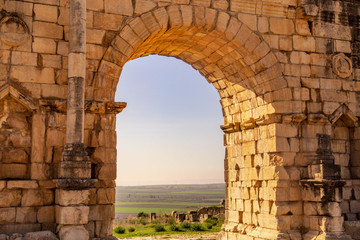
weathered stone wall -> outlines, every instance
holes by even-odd
[[[1,0],[0,41],[0,225],[0,233],[27,232],[42,230],[60,231],[60,239],[80,231],[82,225],[88,230],[90,238],[103,238],[112,234],[111,225],[114,214],[116,166],[116,145],[115,116],[125,105],[113,102],[117,84],[122,68],[127,61],[151,54],[157,54],[176,57],[188,63],[200,72],[219,92],[224,118],[224,125],[226,200],[226,220],[220,238],[227,239],[302,239],[346,237],[343,231],[343,221],[360,220],[359,179],[360,175],[358,118],[360,111],[358,102],[360,89],[359,42],[359,5],[356,1],[236,0],[88,0],[86,15],[86,59],[84,143],[91,162],[91,178],[98,181],[81,191],[59,188],[58,178],[63,178],[62,164],[66,133],[66,126],[69,38],[69,0]]]

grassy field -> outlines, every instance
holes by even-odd
[[[147,213],[154,212],[158,214],[165,213],[169,213],[174,210],[179,211],[187,211],[194,210],[200,207],[217,205],[218,207],[220,201],[225,198],[225,184],[207,184],[205,185],[168,185],[146,186],[134,186],[128,187],[123,186],[117,187],[116,196],[116,217],[119,219],[127,218],[127,216],[134,216],[140,212],[145,212]]]
[[[195,224],[187,223],[189,227],[185,228],[183,224],[173,225],[174,224],[155,225],[157,224],[139,225],[123,225],[119,227],[123,229],[123,233],[119,233],[119,231],[114,227],[113,236],[120,238],[126,238],[146,236],[162,235],[167,234],[165,235],[176,234],[197,234],[201,233],[201,234],[205,233],[218,232],[221,230],[221,226],[223,222],[213,221],[212,220],[201,224]],[[163,226],[163,231],[157,231],[157,226]],[[197,225],[197,228],[192,228]],[[133,229],[130,231],[131,227]]]

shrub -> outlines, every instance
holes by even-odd
[[[181,231],[180,227],[176,225],[170,225],[170,230],[173,231]]]
[[[128,230],[128,232],[134,232],[135,230],[135,228],[133,227],[129,227]]]
[[[203,222],[207,225],[209,225],[216,226],[219,222],[217,218],[209,218],[207,219]]]
[[[143,212],[139,212],[137,216],[139,218],[145,218],[149,217],[149,214]]]
[[[210,230],[211,229],[213,228],[213,224],[209,223],[206,223],[206,228]]]
[[[191,231],[204,231],[204,229],[202,225],[200,224],[192,224],[191,227]]]
[[[156,225],[154,226],[155,232],[162,232],[166,231],[164,227],[165,226],[160,225]]]
[[[188,222],[183,222],[181,225],[182,228],[185,229],[190,229],[192,224]]]
[[[125,233],[125,228],[124,228],[120,226],[119,226],[115,228],[114,231],[116,233],[121,234]]]
[[[171,225],[175,225],[176,223],[176,221],[174,217],[170,217],[166,219],[166,223],[170,224]]]

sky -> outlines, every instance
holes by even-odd
[[[223,133],[220,128],[223,123],[219,94],[213,86],[207,82],[205,78],[188,64],[175,58],[154,55],[133,60],[125,64],[118,83],[115,100],[119,102],[128,102],[127,108],[117,115],[117,178],[116,182],[118,186],[173,184],[191,184],[224,183],[224,164],[225,150],[223,144]]]

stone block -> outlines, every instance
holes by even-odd
[[[352,178],[360,178],[360,167],[351,167],[350,170]]]
[[[344,221],[343,217],[326,217],[325,226],[325,230],[331,232],[339,232],[344,231],[344,229],[343,225]]]
[[[29,161],[28,155],[26,151],[24,149],[20,149],[19,148],[15,149],[12,149],[3,153],[3,163],[28,163]]]
[[[258,24],[257,28],[259,32],[265,33],[269,31],[269,22],[268,18],[264,17],[259,17],[258,20]]]
[[[360,239],[360,221],[345,221],[344,223],[345,233],[351,236],[353,240],[354,239]]]
[[[58,8],[55,6],[46,5],[42,4],[35,4],[34,7],[35,20],[43,21],[48,22],[57,22],[58,18]]]
[[[29,180],[31,181],[21,181],[15,180],[13,181],[8,181],[7,186],[8,189],[34,189],[39,187],[38,183],[35,181]]]
[[[53,39],[43,38],[34,37],[33,39],[32,46],[33,51],[39,53],[55,54],[56,52],[56,43]]]
[[[104,1],[102,0],[87,0],[87,8],[88,10],[101,11],[104,9]]]
[[[36,223],[37,219],[37,209],[33,207],[20,207],[16,208],[16,222],[19,223]]]
[[[119,2],[115,0],[105,0],[104,5],[105,3],[105,11],[106,13],[110,13],[124,15],[131,16],[133,13],[133,5],[131,0],[124,0],[120,2]]]
[[[103,30],[91,29],[87,29],[87,33],[86,31],[87,37],[86,35],[87,42],[97,44],[102,44],[105,35],[105,31]]]
[[[53,55],[44,54],[40,55],[41,65],[45,67],[48,67],[56,69],[61,69],[62,65],[62,60],[61,56],[57,55]]]
[[[112,235],[112,222],[111,220],[109,221],[96,221],[95,224],[95,236],[98,237],[106,237]]]
[[[86,224],[88,223],[89,211],[89,207],[87,206],[72,206],[66,207],[58,206],[59,205],[55,206],[56,218],[56,222],[59,224],[75,225]]]
[[[38,37],[42,37],[56,39],[62,39],[63,37],[63,27],[54,23],[50,23],[37,21],[34,21],[33,24],[33,35]]]
[[[89,190],[69,190],[57,189],[56,192],[56,204],[58,204],[64,206],[73,205],[88,204],[89,202]]]
[[[239,13],[238,15],[238,19],[243,23],[247,25],[248,27],[254,31],[258,30],[257,29],[258,21],[257,22],[257,17],[256,15],[248,14]],[[263,27],[268,27],[266,26],[267,22],[265,22]]]
[[[351,29],[349,26],[346,26],[335,24],[320,21],[318,22],[314,22],[313,27],[313,35],[317,37],[321,37],[333,39],[348,40],[352,40]]]
[[[2,224],[0,226],[0,232],[3,233],[10,235],[14,233],[18,233],[23,234],[30,232],[42,231],[41,230],[41,224]]]
[[[54,83],[54,69],[50,68],[41,68],[41,69],[28,66],[13,66],[11,70],[11,77],[16,78],[14,79],[19,79],[20,82],[35,83],[33,82],[40,83]]]
[[[289,19],[277,18],[270,18],[270,31],[271,31],[276,34],[286,35],[290,35],[294,33],[294,23],[293,21]]]
[[[38,240],[59,240],[55,234],[53,232],[49,231],[41,231],[37,232],[34,232],[26,233],[24,236],[25,239]]]
[[[112,205],[93,205],[95,206],[90,206],[89,217],[89,221],[103,221],[111,219],[114,219],[115,215],[115,207]]]
[[[0,191],[1,191],[6,187],[7,183],[7,181],[1,181],[0,179]]]
[[[50,174],[52,173],[50,168],[49,164],[42,164],[34,163],[30,165],[30,173],[31,179],[42,180],[46,180],[50,178]]]
[[[100,28],[106,30],[114,30],[116,31],[121,24],[123,20],[123,16],[119,15],[112,14],[108,14],[97,12],[95,12],[94,15],[94,27],[96,28]],[[115,0],[111,0],[114,2],[115,2]],[[127,0],[125,1],[129,1],[131,0]]]
[[[111,180],[116,179],[116,164],[103,164],[105,165],[101,166],[98,177],[98,179],[102,180],[111,179]]]
[[[88,240],[89,238],[89,234],[87,230],[86,230],[84,226],[62,226],[60,229],[59,234],[59,238],[62,240],[75,240],[73,239],[80,240]]]
[[[12,58],[11,60],[12,64],[19,65],[37,66],[37,54],[35,53],[24,52],[14,51],[12,54]]]
[[[55,207],[53,206],[47,206],[43,207],[39,207],[38,209],[37,216],[37,221],[40,223],[53,223],[55,220]]]
[[[20,206],[21,200],[21,190],[4,190],[0,192],[0,207],[7,207]]]
[[[350,200],[350,212],[353,213],[360,213],[360,201],[356,200]]]
[[[89,232],[89,236],[90,238],[94,238],[95,236],[95,222],[89,222],[89,223],[85,225],[86,230]]]
[[[212,3],[212,7],[214,8],[223,9],[221,10],[226,10],[229,6],[229,5],[228,1],[224,0],[213,0]]]
[[[59,164],[59,171],[58,173],[61,178],[68,178],[72,179],[77,178],[91,178],[91,163],[86,161],[61,161]]]
[[[351,51],[350,41],[335,40],[334,43],[334,48],[335,52],[346,53],[351,53],[352,49]]]
[[[0,164],[0,179],[24,179],[28,178],[28,169],[27,165],[23,164]]]
[[[137,0],[135,4],[135,14],[142,14],[151,10],[156,7],[156,3],[153,2],[148,0]]]
[[[311,34],[308,21],[301,19],[297,19],[295,22],[295,24],[296,32],[300,35],[306,36],[310,36]]]
[[[54,194],[52,190],[49,190],[36,189],[32,190],[23,190],[23,196],[21,200],[21,205],[24,206],[39,206],[50,205],[54,203]]]
[[[6,224],[13,223],[15,222],[15,218],[16,214],[15,208],[0,208],[0,224]]]
[[[312,37],[304,37],[296,35],[294,35],[293,38],[293,46],[295,50],[309,52],[314,52],[315,50],[315,39]]]
[[[97,203],[100,204],[111,204],[115,203],[115,189],[113,188],[105,188],[103,189],[98,189],[97,194]]]

